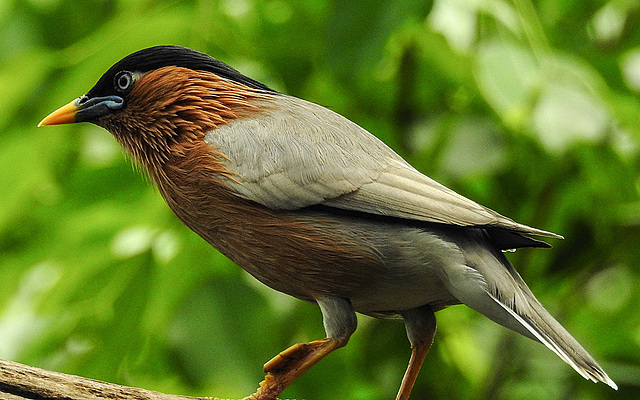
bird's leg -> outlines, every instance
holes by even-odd
[[[435,336],[436,328],[436,321],[434,313],[430,306],[426,305],[419,308],[413,309],[402,313],[407,333],[412,349],[410,360],[402,381],[396,400],[408,400],[410,394],[424,360],[431,347]]]
[[[346,345],[357,324],[356,316],[348,299],[332,297],[317,299],[317,302],[321,309],[327,338],[304,344],[296,344],[283,351],[265,364],[264,368],[266,375],[257,392],[242,400],[274,400],[288,386],[316,363],[334,350]]]
[[[345,345],[346,341],[343,343],[339,340],[328,338],[307,343],[298,343],[288,348],[276,356],[265,364],[264,369],[266,373],[265,379],[261,382],[258,391],[244,400],[270,400],[274,399],[291,383],[299,377],[321,359],[334,350]]]

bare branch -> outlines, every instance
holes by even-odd
[[[10,361],[0,360],[0,399],[5,400],[101,400],[109,399],[134,400],[217,400],[212,398],[190,397],[159,393],[139,388],[123,386],[99,381],[82,377],[55,372],[28,366]]]

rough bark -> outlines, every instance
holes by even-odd
[[[166,394],[133,387],[129,387],[61,373],[28,366],[10,361],[0,360],[0,399],[5,400],[100,400],[108,399],[117,400],[216,400],[212,398],[192,397]]]

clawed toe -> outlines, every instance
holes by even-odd
[[[343,342],[328,338],[303,344],[296,344],[288,348],[277,355],[264,365],[264,370],[266,373],[265,379],[261,382],[257,392],[241,400],[276,400],[278,395],[291,383],[305,372],[318,361],[340,346]]]

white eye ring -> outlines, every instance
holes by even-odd
[[[122,71],[116,75],[114,79],[114,83],[115,89],[121,92],[124,92],[130,89],[134,81],[134,77],[132,73],[128,71]]]

